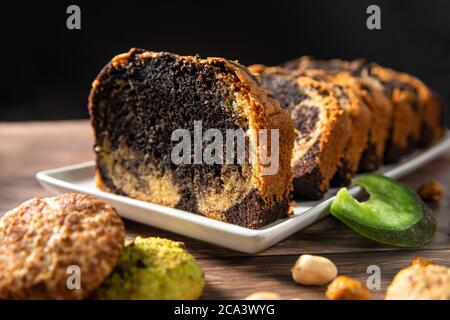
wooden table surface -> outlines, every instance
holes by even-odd
[[[380,245],[361,237],[330,216],[307,228],[259,254],[243,254],[130,221],[125,221],[128,237],[140,236],[158,236],[183,241],[191,253],[196,257],[204,271],[206,279],[206,286],[202,299],[241,299],[254,292],[263,290],[276,292],[286,299],[324,299],[325,287],[305,287],[295,284],[291,278],[290,269],[298,256],[305,253],[322,255],[331,259],[338,267],[339,273],[357,278],[365,283],[370,275],[366,272],[369,265],[379,265],[381,272],[381,289],[371,291],[373,299],[383,299],[386,288],[397,271],[409,263],[411,259],[419,256],[450,266],[449,208],[450,166],[450,150],[447,154],[423,167],[401,181],[414,188],[429,179],[438,179],[444,186],[444,197],[439,204],[431,206],[436,212],[439,222],[439,235],[429,244],[419,249],[401,249]],[[87,121],[62,122],[0,123],[0,214],[33,197],[50,195],[36,182],[35,175],[37,171],[93,160],[92,146],[93,142],[91,130]]]

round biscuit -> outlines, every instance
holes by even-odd
[[[121,219],[113,208],[99,199],[86,195],[71,193],[49,198],[37,197],[6,213],[0,220],[0,299],[81,299],[87,297],[110,273],[114,267],[123,248],[125,233]]]

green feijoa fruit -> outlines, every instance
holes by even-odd
[[[359,202],[351,196],[346,188],[341,188],[331,206],[331,213],[355,231],[364,236],[378,242],[395,246],[406,247],[415,247],[420,246],[431,240],[437,232],[437,223],[433,213],[429,207],[425,205],[415,193],[405,186],[387,177],[371,174],[354,180],[355,184],[360,186],[366,190],[370,196],[367,201]]]

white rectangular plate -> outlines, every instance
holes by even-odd
[[[324,217],[328,214],[329,207],[338,189],[331,189],[322,200],[305,202],[297,201],[293,216],[276,221],[265,227],[255,230],[234,225],[184,211],[109,193],[98,190],[95,186],[94,180],[95,162],[89,162],[76,165],[40,172],[36,174],[37,179],[44,188],[53,193],[78,192],[95,196],[102,199],[110,204],[125,218],[221,246],[246,253],[256,253],[271,246]],[[442,154],[450,149],[450,133],[447,133],[446,137],[439,143],[425,150],[418,151],[404,159],[401,163],[383,167],[377,172],[393,178],[398,178],[404,176]],[[352,187],[349,191],[353,194],[358,193],[358,188]]]

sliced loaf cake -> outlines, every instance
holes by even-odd
[[[370,110],[372,114],[366,147],[361,157],[358,170],[362,172],[376,170],[382,163],[385,150],[386,142],[388,138],[392,122],[393,106],[381,82],[376,77],[362,76],[362,71],[365,64],[364,60],[347,61],[338,59],[326,60],[318,60],[308,56],[304,56],[288,62],[282,66],[293,71],[313,73],[319,73],[324,72],[334,79],[338,79],[340,83],[344,82],[357,95],[361,98]]]
[[[292,163],[294,178],[294,197],[313,200],[320,199],[329,188],[330,182],[340,165],[351,136],[351,120],[347,110],[340,103],[332,84],[317,80],[300,74],[296,74],[286,69],[278,67],[266,67],[262,65],[255,65],[248,68],[259,77],[262,86],[273,92],[274,96],[280,100],[281,106],[290,112],[294,124],[294,128],[297,134],[294,146],[294,152]]]
[[[117,56],[104,67],[93,84],[89,100],[91,121],[95,134],[95,147],[97,167],[97,186],[103,190],[137,199],[177,208],[250,228],[259,228],[278,219],[288,216],[292,181],[291,161],[294,137],[294,132],[289,113],[281,108],[277,100],[270,97],[247,69],[237,63],[220,58],[202,59],[196,56],[181,56],[169,53],[157,53],[133,48],[127,53]],[[230,136],[234,142],[242,132],[245,150],[252,150],[242,158],[237,153],[238,142],[230,149],[227,142],[209,152],[223,160],[210,163],[204,157],[210,142],[218,142],[221,135],[224,143],[229,132],[238,136]],[[200,139],[200,144],[196,144],[188,152],[184,152],[181,162],[174,161],[174,151],[182,140],[173,140],[174,132],[188,133],[188,140]],[[196,136],[199,122],[204,133],[211,129],[214,134],[210,140]],[[272,152],[270,159],[275,163],[268,163],[266,157]],[[266,139],[261,139],[260,132],[266,132]],[[275,170],[265,170],[273,164]],[[197,152],[200,147],[200,159]]]

